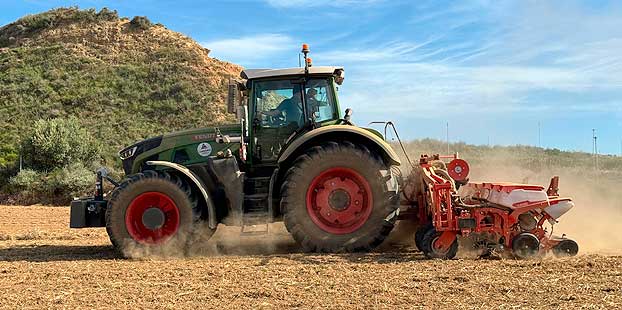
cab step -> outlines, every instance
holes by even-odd
[[[256,235],[267,234],[269,229],[269,225],[272,221],[272,216],[268,206],[268,193],[258,193],[256,194],[246,195],[244,198],[244,202],[242,220],[241,234],[246,235]]]

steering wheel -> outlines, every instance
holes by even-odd
[[[280,127],[285,125],[286,124],[286,120],[285,116],[282,111],[280,111],[276,109],[272,109],[271,112],[274,111],[278,111],[279,113],[275,115],[267,115],[267,120],[268,124],[272,127]]]

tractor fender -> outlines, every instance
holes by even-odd
[[[355,139],[351,142],[369,144],[375,146],[380,151],[383,158],[388,164],[397,165],[401,164],[399,157],[390,145],[380,137],[363,128],[349,125],[329,125],[312,130],[295,139],[292,143],[285,148],[278,160],[279,164],[281,164],[289,159],[300,150],[301,146],[312,144],[315,142],[326,141],[331,138],[348,140]]]
[[[198,176],[193,172],[187,168],[181,165],[174,163],[166,161],[147,161],[146,164],[154,166],[162,166],[174,169],[178,171],[184,175],[196,185],[200,190],[206,204],[208,211],[208,226],[212,229],[216,229],[217,225],[216,212],[214,205],[206,189],[207,188]]]

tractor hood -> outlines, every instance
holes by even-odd
[[[119,152],[119,157],[121,158],[124,170],[127,175],[138,172],[143,164],[149,160],[161,160],[184,164],[190,164],[205,161],[211,155],[228,148],[235,152],[239,147],[233,143],[215,143],[217,133],[233,136],[239,135],[241,131],[240,124],[214,127],[201,128],[174,132],[140,141],[125,148]]]

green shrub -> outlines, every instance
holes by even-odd
[[[114,21],[119,19],[117,11],[104,8],[98,12],[94,9],[81,10],[77,7],[67,7],[54,9],[43,13],[27,15],[12,23],[5,26],[0,29],[0,47],[9,46],[16,42],[18,38],[24,37],[45,29],[54,27],[64,23],[81,22],[89,22]]]
[[[27,30],[32,31],[49,27],[53,24],[54,18],[55,16],[51,14],[35,14],[33,15],[28,15],[18,20],[17,23],[21,25],[20,30]]]
[[[9,179],[9,183],[6,189],[8,194],[11,196],[8,202],[23,204],[33,204],[41,201],[41,193],[42,175],[36,171],[29,169],[25,169]]]
[[[76,118],[70,118],[66,119],[59,118],[55,119],[35,121],[31,134],[23,141],[23,155],[28,167],[34,168],[39,171],[50,171],[56,168],[64,167],[74,163],[81,163],[90,165],[101,157],[101,147],[88,131],[81,127]]]
[[[41,181],[41,175],[36,171],[29,169],[24,169],[13,177],[9,178],[9,184],[14,192],[25,191],[30,191],[34,189],[39,188]]]
[[[28,169],[24,169],[16,175],[9,179],[8,192],[11,196],[10,200],[16,203],[25,204],[39,203],[63,205],[68,204],[73,197],[82,196],[89,193],[94,183],[94,173],[79,162],[65,167],[55,169],[48,173],[43,173]]]
[[[83,22],[106,21],[111,21],[116,20],[119,18],[116,10],[111,10],[107,8],[102,8],[99,13],[94,8],[82,10],[77,7],[61,7],[43,13],[28,15],[16,21],[15,24],[22,26],[24,30],[32,31],[53,26],[62,22]]]
[[[103,7],[97,14],[98,20],[114,21],[119,19],[118,12],[115,10],[111,10],[106,7]]]
[[[135,16],[130,22],[130,26],[135,29],[147,30],[148,29],[153,26],[153,25],[149,19],[145,16]]]
[[[88,193],[94,184],[94,172],[88,169],[82,163],[76,163],[62,168],[58,168],[54,170],[46,176],[45,181],[42,187],[50,201],[68,201],[73,197],[77,197]]]

